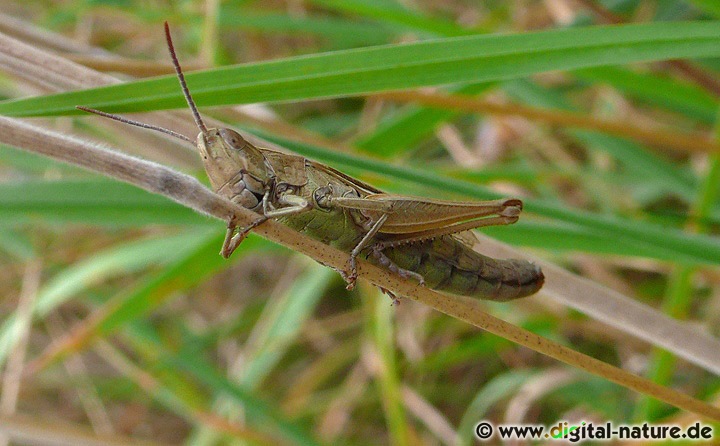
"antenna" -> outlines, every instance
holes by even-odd
[[[184,96],[193,115],[194,119],[203,136],[207,134],[208,130],[202,119],[192,98],[186,83],[185,78],[177,58],[172,41],[168,23],[165,21],[165,31],[169,52]],[[76,106],[77,109],[98,115],[126,124],[157,131],[194,144],[193,140],[186,136],[171,130],[161,127],[133,120],[117,115],[82,106]]]
[[[191,96],[185,80],[185,78],[176,55],[173,44],[168,23],[167,20],[164,24],[165,31],[168,48],[183,94],[192,113],[196,123],[201,132],[205,135],[209,132],[203,121]]]
[[[143,128],[157,131],[183,140],[194,144],[194,141],[184,135],[168,129],[161,127],[133,120],[117,115],[108,113],[94,109],[82,106],[76,106],[77,109],[105,117],[123,123]]]

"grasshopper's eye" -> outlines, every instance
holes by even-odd
[[[239,150],[243,148],[247,143],[245,139],[241,135],[235,131],[227,128],[223,128],[219,130],[219,133],[224,142],[230,147]]]

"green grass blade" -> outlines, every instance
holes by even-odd
[[[720,56],[720,22],[684,22],[680,23],[658,23],[564,29],[522,34],[459,37],[334,52],[224,68],[187,74],[187,79],[196,101],[201,106],[300,100],[362,94],[389,90],[468,82],[478,82],[517,78],[548,71],[679,58],[713,57]],[[186,107],[174,76],[156,78],[69,93],[0,102],[0,114],[12,116],[42,116],[80,113],[74,106],[86,105],[112,112],[145,111]]]
[[[8,183],[0,183],[0,221],[6,225],[41,221],[56,223],[64,223],[73,222],[85,224],[112,226],[136,226],[142,224],[197,224],[201,225],[217,223],[165,197],[151,193],[134,186],[113,180],[97,177],[80,180],[59,180],[55,181],[31,180]]]

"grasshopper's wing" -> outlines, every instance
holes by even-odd
[[[343,183],[353,187],[358,191],[359,197],[333,197],[333,203],[349,210],[356,210],[376,220],[386,213],[388,217],[380,232],[385,233],[407,233],[470,220],[501,213],[507,217],[516,217],[522,209],[522,202],[517,199],[504,199],[489,201],[475,201],[471,202],[440,200],[419,197],[389,194],[363,182],[321,163],[307,160],[307,165],[312,168],[321,171]]]
[[[357,190],[358,194],[362,197],[375,194],[384,195],[383,191],[376,188],[375,187],[343,173],[329,166],[311,160],[307,160],[307,165],[314,169],[322,172],[329,176],[334,178],[341,183],[352,187]]]
[[[478,201],[472,202],[439,200],[426,198],[379,193],[360,197],[333,197],[333,203],[344,208],[358,211],[375,220],[386,215],[386,220],[379,232],[386,234],[405,234],[412,238],[419,234],[433,236],[456,233],[477,227],[491,225],[515,223],[522,208],[522,201],[515,199],[504,199],[489,201]]]
[[[285,183],[294,186],[304,186],[308,181],[306,169],[306,158],[298,155],[290,154],[264,148],[261,148],[261,152],[267,162],[275,173],[278,183]]]

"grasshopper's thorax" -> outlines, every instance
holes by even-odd
[[[273,175],[261,152],[234,130],[225,128],[221,129],[208,129],[207,133],[199,133],[196,143],[212,186],[217,193],[244,207],[251,209],[259,208],[263,197],[270,186],[270,181]]]

